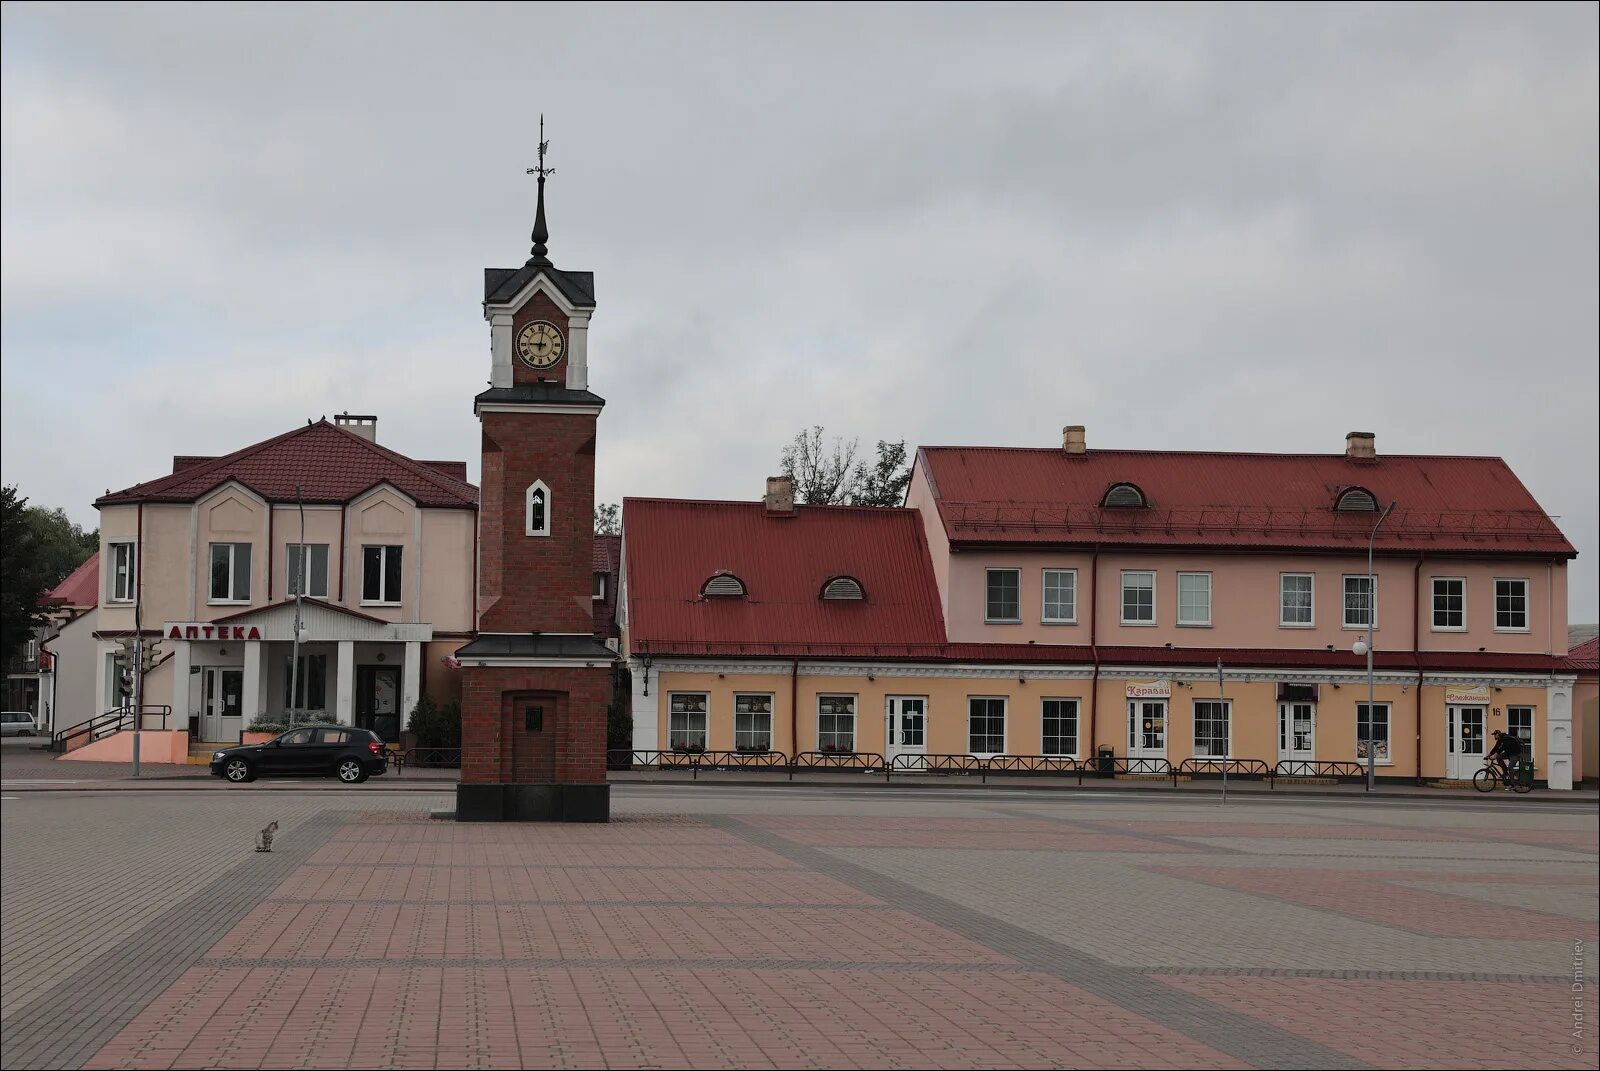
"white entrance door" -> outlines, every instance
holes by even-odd
[[[1168,704],[1166,700],[1151,700],[1135,699],[1128,702],[1128,758],[1165,758],[1166,723]]]
[[[1281,702],[1278,706],[1278,756],[1280,761],[1312,761],[1314,757],[1314,725],[1315,705],[1309,702]]]
[[[887,702],[886,745],[886,757],[892,764],[899,755],[921,756],[926,754],[926,699],[921,697],[890,697]],[[901,768],[919,768],[921,759],[901,759]]]
[[[208,742],[229,742],[238,741],[241,727],[243,674],[241,669],[221,667],[208,667],[205,671],[205,680],[200,729],[201,739]]]
[[[1484,765],[1486,708],[1481,706],[1449,706],[1447,710],[1447,777],[1454,779],[1469,779]]]

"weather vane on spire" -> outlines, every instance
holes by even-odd
[[[538,164],[535,168],[526,169],[526,174],[536,175],[538,187],[536,218],[531,236],[533,244],[530,257],[526,264],[547,266],[551,263],[547,255],[548,231],[545,218],[544,199],[544,187],[546,178],[554,173],[554,168],[547,168],[544,162],[549,143],[544,137],[544,121],[541,113],[539,139],[537,148]]]

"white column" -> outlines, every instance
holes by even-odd
[[[189,719],[193,712],[190,706],[190,681],[192,656],[191,643],[186,640],[174,641],[173,657],[172,700],[173,718],[171,728],[186,731],[189,726]]]
[[[587,330],[589,319],[589,314],[580,312],[569,317],[568,323],[566,387],[572,390],[586,390],[588,385],[587,376]]]
[[[355,672],[354,641],[342,640],[337,642],[336,697],[335,715],[338,722],[345,725],[353,725],[353,707]]]
[[[261,702],[264,692],[266,669],[264,662],[264,641],[252,640],[245,642],[241,712],[244,725],[248,725],[254,719],[265,712]]]
[[[1547,687],[1545,772],[1549,788],[1555,790],[1571,790],[1573,786],[1572,740],[1572,698],[1575,679],[1562,677]]]
[[[512,357],[512,330],[514,315],[510,310],[502,311],[498,310],[490,314],[492,363],[490,386],[496,388],[510,388],[513,384]]]
[[[421,678],[421,644],[418,640],[405,642],[402,676],[402,696],[399,723],[402,730],[406,728],[410,716],[419,701]]]
[[[658,722],[659,696],[648,694],[652,670],[638,660],[631,660],[630,664],[632,687],[631,705],[632,721],[632,749],[638,751],[654,751],[662,749]],[[655,683],[659,686],[659,677],[657,673]]]

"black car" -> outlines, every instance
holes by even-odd
[[[217,751],[210,761],[210,773],[234,783],[245,783],[259,777],[335,776],[345,783],[356,784],[387,771],[387,760],[383,742],[370,730],[341,726],[312,726],[292,729],[265,743],[239,746]]]

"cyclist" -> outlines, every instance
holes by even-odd
[[[1497,766],[1502,778],[1509,782],[1514,763],[1522,755],[1524,748],[1522,740],[1518,737],[1496,729],[1492,734],[1496,741],[1486,758],[1488,762]]]

